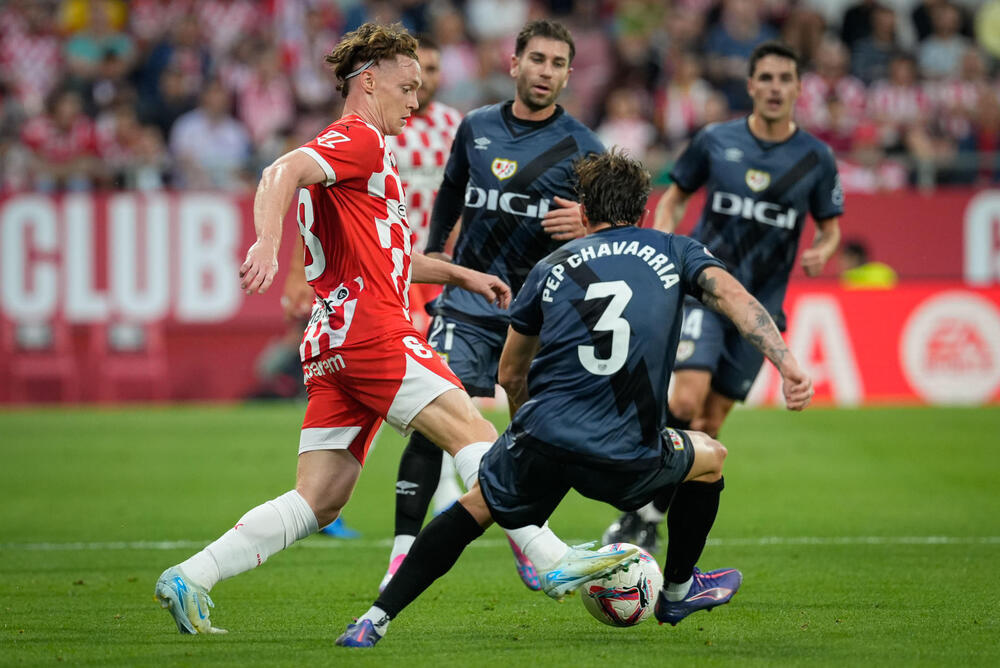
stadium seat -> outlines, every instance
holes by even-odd
[[[93,324],[90,329],[90,354],[96,382],[96,399],[100,401],[115,401],[134,398],[146,398],[156,400],[166,400],[170,397],[167,352],[163,323],[136,323],[121,321]],[[121,392],[126,383],[132,384],[129,391]],[[142,383],[142,391],[136,391],[136,383]]]
[[[70,326],[66,321],[59,318],[45,322],[16,322],[0,317],[2,348],[6,360],[7,399],[12,402],[26,402],[39,399],[29,386],[56,381],[59,391],[57,396],[44,398],[73,402],[80,399],[80,385]]]

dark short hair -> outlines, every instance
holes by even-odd
[[[420,48],[440,52],[441,50],[439,43],[428,33],[419,33],[414,36],[418,43],[418,48]]]
[[[526,23],[517,36],[515,47],[515,55],[520,57],[532,37],[542,37],[565,42],[569,47],[569,61],[572,62],[575,56],[575,45],[569,30],[559,22],[548,19],[538,19]]]
[[[844,241],[842,252],[847,255],[852,255],[858,258],[860,264],[866,264],[869,256],[867,247],[864,242],[856,239]]]
[[[365,23],[355,30],[344,35],[342,39],[324,59],[333,70],[338,82],[336,87],[346,98],[350,81],[347,76],[370,60],[376,65],[384,60],[394,59],[398,54],[417,60],[416,50],[417,42],[401,24],[383,25],[372,23]]]
[[[801,63],[800,58],[796,51],[787,45],[777,41],[766,41],[755,47],[750,56],[749,60],[748,75],[752,78],[755,73],[757,62],[768,55],[773,55],[781,58],[785,58],[793,61],[795,66],[795,71],[797,79],[801,77]]]
[[[577,160],[573,165],[577,181],[576,193],[588,219],[593,224],[606,222],[615,225],[637,225],[642,217],[651,188],[651,176],[639,161],[633,159],[621,148],[613,147],[605,153],[592,154]]]

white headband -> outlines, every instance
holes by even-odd
[[[358,75],[373,65],[375,61],[371,59],[352,72],[346,75],[344,78],[345,81],[349,79]]]

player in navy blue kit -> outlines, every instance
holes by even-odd
[[[690,195],[704,185],[707,199],[692,237],[704,243],[766,309],[784,332],[785,318],[782,308],[790,272],[795,262],[799,240],[810,214],[818,230],[811,247],[803,252],[799,261],[808,276],[818,276],[840,242],[839,217],[843,211],[843,196],[833,154],[827,145],[795,125],[791,117],[800,89],[798,56],[786,45],[768,41],[754,49],[749,62],[748,90],[754,106],[747,118],[708,126],[698,133],[672,170],[673,183],[658,204],[653,225],[664,232],[674,232]],[[686,305],[669,406],[672,427],[697,429],[717,438],[722,424],[735,403],[746,399],[764,358],[727,321],[689,298]],[[639,512],[623,514],[603,535],[604,542],[632,542],[654,552],[658,550],[657,529],[670,498],[660,497]]]
[[[517,38],[510,72],[516,83],[514,100],[484,107],[470,112],[459,126],[432,213],[430,235],[425,252],[432,257],[451,259],[440,252],[460,216],[462,221],[453,262],[501,277],[516,293],[533,265],[561,244],[584,233],[573,189],[573,160],[605,150],[596,135],[555,103],[567,83],[575,50],[571,34],[556,21],[540,20],[527,23]],[[446,360],[471,396],[494,396],[498,363],[509,321],[508,313],[468,291],[446,289],[433,305],[436,314],[427,337],[429,342]],[[395,539],[387,572],[379,588],[384,588],[402,562],[422,524],[438,480],[442,451],[421,434],[414,432],[401,458],[397,480]],[[532,539],[532,529],[526,528],[510,537],[520,577],[530,589],[540,587],[535,567],[515,543]]]
[[[384,634],[390,622],[431,583],[450,569],[466,546],[494,520],[505,528],[544,523],[570,488],[623,509],[635,509],[665,489],[671,493],[668,552],[655,612],[658,621],[676,624],[691,613],[727,603],[743,581],[739,570],[724,569],[703,573],[695,568],[718,508],[726,448],[706,434],[665,428],[666,389],[680,332],[683,298],[689,294],[730,319],[742,334],[780,370],[787,407],[801,411],[812,397],[812,382],[800,368],[765,309],[698,241],[637,227],[650,189],[650,177],[640,164],[614,151],[582,160],[576,168],[587,236],[568,243],[532,268],[510,312],[510,328],[500,363],[500,382],[507,391],[514,417],[510,425],[481,460],[478,484],[421,532],[404,563],[370,610],[337,639],[339,646],[372,647]],[[577,587],[588,579],[566,572],[565,577]]]

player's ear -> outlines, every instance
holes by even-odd
[[[511,57],[509,72],[510,76],[515,78],[518,76],[519,68],[519,60],[517,54],[512,54]]]
[[[560,89],[565,89],[568,84],[569,79],[570,75],[573,71],[573,67],[569,67],[567,71],[567,76],[565,80],[563,81],[562,88]]]
[[[582,202],[579,205],[580,209],[581,221],[585,229],[585,230],[589,230],[590,225],[590,221],[587,215],[586,209]]]

